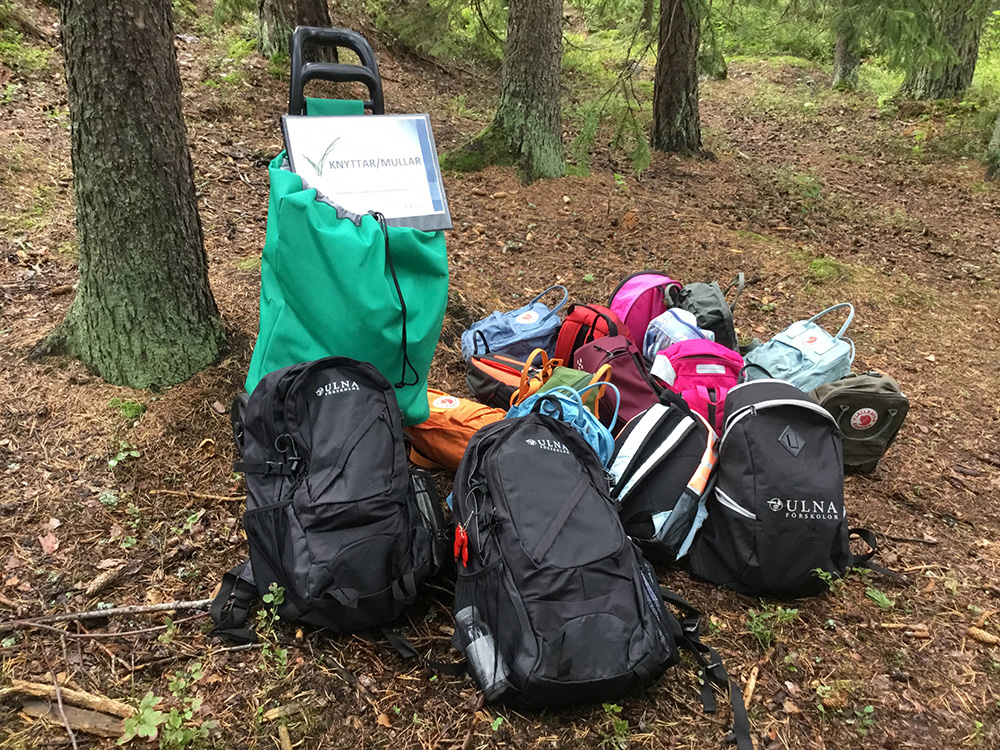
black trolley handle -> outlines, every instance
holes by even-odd
[[[292,35],[292,45],[289,102],[289,115],[305,115],[304,85],[314,79],[336,82],[359,82],[367,87],[370,98],[364,102],[364,107],[374,114],[384,114],[384,100],[381,80],[373,50],[365,38],[356,32],[347,29],[298,26]],[[307,42],[323,47],[343,47],[355,51],[362,65],[320,62],[304,62],[303,51]]]

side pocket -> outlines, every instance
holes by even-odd
[[[244,514],[243,522],[247,537],[251,563],[258,592],[263,596],[272,582],[283,588],[285,604],[280,609],[283,619],[292,620],[306,608],[301,580],[296,577],[293,530],[301,531],[294,516],[291,499],[281,503],[269,505],[248,511]]]
[[[455,590],[455,605],[456,621],[455,644],[466,656],[473,679],[491,701],[509,692],[518,692],[524,688],[527,676],[535,662],[537,650],[534,638],[529,638],[530,630],[526,615],[518,599],[508,572],[501,558],[475,574],[458,574]]]
[[[691,570],[696,576],[717,584],[727,585],[739,590],[745,572],[750,568],[759,568],[755,541],[757,522],[756,516],[733,499],[721,487],[717,487],[708,503],[709,512],[701,531],[692,547],[690,555]]]

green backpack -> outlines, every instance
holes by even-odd
[[[890,376],[872,371],[861,374],[852,373],[839,380],[816,387],[811,394],[834,418],[841,430],[845,469],[863,472],[872,471],[896,438],[908,412],[909,402],[896,381]]]

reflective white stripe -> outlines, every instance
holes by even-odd
[[[694,419],[685,416],[675,428],[633,475],[618,495],[619,502],[625,499],[634,485],[643,478],[658,464],[695,425]]]
[[[770,408],[778,406],[794,406],[808,409],[826,418],[839,430],[839,426],[833,416],[823,407],[810,400],[784,399],[763,401],[743,407],[728,418],[725,424],[724,435],[728,434],[735,424],[752,411]]]
[[[672,511],[662,511],[652,515],[652,522],[654,526],[654,537],[662,542],[661,535],[663,529],[670,517]]]
[[[630,432],[609,470],[613,478],[613,484],[617,484],[621,478],[621,474],[631,463],[636,453],[646,438],[668,409],[665,405],[657,403],[649,408],[640,418],[636,425]]]
[[[756,515],[741,506],[719,488],[716,488],[715,493],[719,503],[740,515],[752,519],[756,520]]]

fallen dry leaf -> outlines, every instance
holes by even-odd
[[[44,554],[49,555],[53,554],[59,548],[59,542],[55,535],[51,532],[37,538]]]
[[[97,565],[97,569],[102,570],[117,567],[125,563],[125,560],[120,558],[107,558],[100,561]]]
[[[62,522],[58,519],[53,517],[48,521],[48,527],[53,531],[61,526]]]
[[[798,714],[802,712],[795,703],[789,699],[786,699],[783,704],[783,708],[786,713],[793,714]]]
[[[380,713],[377,718],[377,723],[381,726],[390,727],[391,723],[389,717],[384,713]]]

